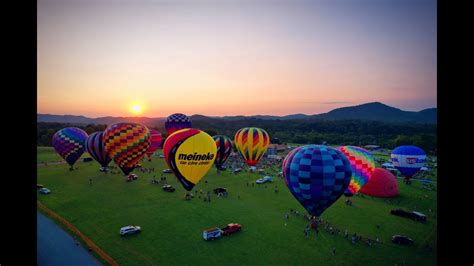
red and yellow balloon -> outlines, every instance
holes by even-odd
[[[118,123],[110,126],[104,131],[103,142],[104,140],[104,147],[107,153],[114,161],[126,176],[135,168],[138,163],[145,155],[151,143],[149,129],[142,125],[134,123]]]
[[[253,127],[247,127],[241,129],[237,131],[234,138],[234,142],[237,149],[242,156],[244,160],[248,166],[255,166],[266,151],[270,143],[270,138],[268,133],[264,130],[259,128]]]
[[[163,146],[163,150],[167,164],[179,181],[188,192],[203,178],[203,176],[207,173],[214,163],[216,156],[217,148],[214,139],[206,133],[200,130],[192,128],[188,128],[176,131],[167,138]]]

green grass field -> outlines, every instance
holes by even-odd
[[[37,147],[37,163],[39,163],[63,161],[63,159],[56,153],[52,147]]]
[[[341,235],[331,235],[322,228],[317,236],[313,230],[307,239],[303,231],[308,222],[301,216],[291,214],[287,226],[283,215],[291,208],[305,214],[303,207],[293,198],[282,179],[276,177],[272,184],[246,187],[246,182],[252,183],[261,176],[250,172],[233,175],[229,172],[217,173],[214,167],[193,190],[207,191],[220,186],[226,187],[230,193],[227,198],[218,198],[213,194],[210,204],[197,197],[188,202],[183,199],[185,191],[172,174],[167,174],[167,181],[177,189],[175,193],[163,192],[160,185],[151,184],[153,175],[134,171],[140,178],[134,182],[126,183],[123,174],[105,174],[98,171],[100,165],[95,162],[84,163],[77,162],[78,170],[70,171],[67,164],[38,166],[38,182],[53,190],[50,195],[38,194],[38,200],[73,224],[122,265],[303,265],[400,265],[404,261],[409,265],[436,265],[436,242],[437,222],[435,216],[437,208],[436,191],[423,190],[419,182],[414,182],[410,187],[399,181],[400,196],[390,200],[365,197],[353,197],[353,206],[346,206],[342,197],[320,217],[343,231],[347,229],[350,234],[355,233],[374,239],[378,236],[384,244],[370,247],[363,243],[352,244]],[[232,222],[242,223],[243,231],[211,242],[203,241],[202,230]],[[428,222],[424,224],[388,214],[390,210],[397,207],[420,211],[428,215]],[[142,234],[122,238],[118,232],[121,227],[130,224],[142,226]],[[415,240],[415,246],[397,246],[390,241],[393,234],[404,234]],[[154,157],[152,162],[144,161],[143,166],[156,168],[155,176],[158,180],[162,170],[167,168],[164,159]],[[38,147],[38,162],[51,160],[56,161],[58,157],[51,148]],[[434,248],[430,251],[423,247],[427,242]],[[336,247],[336,255],[332,254],[332,247]],[[273,192],[276,185],[280,193]],[[93,184],[88,184],[91,177]]]

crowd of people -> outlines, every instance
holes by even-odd
[[[309,238],[310,236],[311,229],[314,229],[316,237],[317,237],[321,229],[331,235],[341,236],[349,241],[353,244],[363,243],[369,247],[382,245],[382,242],[378,236],[374,237],[366,237],[359,234],[355,232],[349,232],[348,229],[341,230],[341,229],[327,221],[308,214],[301,215],[297,210],[289,209],[289,212],[286,212],[284,216],[286,226],[290,219],[290,214],[296,217],[303,217],[308,223],[303,230],[305,238]],[[376,225],[377,229],[381,229],[380,225]]]

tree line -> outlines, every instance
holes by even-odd
[[[243,127],[251,126],[263,128],[270,134],[272,143],[283,144],[283,143],[316,144],[352,145],[359,146],[372,144],[391,149],[401,145],[415,145],[422,148],[428,153],[437,153],[437,125],[429,124],[403,123],[387,123],[375,121],[347,120],[332,121],[320,120],[265,120],[254,118],[231,119],[219,118],[198,117],[193,119],[193,127],[201,129],[212,136],[220,134],[228,136],[232,138],[237,130]],[[37,146],[51,146],[52,137],[56,131],[69,126],[74,126],[82,129],[89,134],[106,129],[107,125],[75,125],[60,123],[37,123]],[[167,136],[164,124],[148,127],[160,131],[163,137]]]

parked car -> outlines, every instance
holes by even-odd
[[[240,168],[235,168],[233,171],[233,173],[238,173],[242,171],[242,169]]]
[[[52,192],[48,189],[43,187],[44,188],[39,189],[39,192],[42,194],[49,194]]]
[[[162,173],[168,173],[166,174],[171,173],[173,172],[169,169],[164,169],[166,170],[162,170]]]
[[[83,157],[83,162],[91,162],[94,160],[90,157],[85,157],[84,159]]]
[[[141,232],[141,227],[139,226],[127,225],[129,226],[122,227],[120,230],[120,235],[123,236],[137,233]]]
[[[133,174],[131,174],[127,176],[127,180],[126,181],[128,182],[138,179],[138,176],[137,175],[132,173]]]
[[[228,235],[241,231],[241,225],[236,223],[231,223],[229,224],[221,228],[220,229],[224,232],[222,233],[224,236]]]
[[[427,216],[419,212],[414,211],[410,212],[406,211],[402,209],[393,209],[395,210],[391,210],[390,214],[398,216],[412,219],[418,221],[422,222],[426,222]]]
[[[175,192],[175,188],[168,184],[166,185],[165,185],[161,188],[165,191],[170,192]]]
[[[165,158],[166,157],[162,154],[158,154],[157,157],[161,158]]]
[[[215,194],[223,193],[227,193],[227,189],[222,187],[219,187],[213,190]]]
[[[37,184],[37,189],[40,189],[44,187],[42,184]]]
[[[411,245],[415,242],[412,239],[406,236],[399,235],[396,235],[392,236],[392,242],[397,244],[406,245]]]
[[[219,228],[215,227],[203,231],[203,236],[204,240],[208,240],[207,241],[216,239],[221,237],[223,233],[223,231]]]
[[[257,184],[262,184],[268,182],[272,182],[273,180],[273,178],[269,176],[264,176],[264,177],[257,180],[256,181]]]

